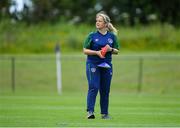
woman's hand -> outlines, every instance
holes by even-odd
[[[112,46],[111,48],[108,44],[104,47],[107,47],[107,52],[108,52],[112,51]]]
[[[103,56],[101,53],[101,50],[97,51],[89,49],[84,48],[83,50],[84,54],[89,55],[96,55],[100,57],[101,58],[106,58],[104,57]]]
[[[112,54],[118,54],[119,50],[115,48],[110,47],[108,44],[104,47],[107,47],[107,52],[112,52]]]
[[[96,52],[99,57],[102,58],[106,58],[101,54],[101,50],[100,50]]]

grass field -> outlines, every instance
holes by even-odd
[[[61,96],[53,95],[41,96],[43,95],[27,95],[17,94],[1,95],[0,98],[0,126],[6,126],[10,127],[15,126],[22,127],[32,127],[36,126],[47,127],[81,127],[119,127],[131,126],[140,127],[173,127],[175,126],[180,127],[180,95],[174,95],[140,94],[132,94],[111,93],[110,98],[110,106],[109,110],[112,118],[109,120],[102,120],[100,117],[99,102],[99,98],[98,96],[96,107],[96,120],[87,120],[85,111],[86,107],[86,95],[83,91],[78,93],[65,93]]]
[[[180,65],[180,55],[150,55],[146,54],[140,55],[133,54],[127,55],[122,55],[114,56],[113,61],[113,70],[112,91],[131,92],[136,92],[139,85],[140,58],[143,58],[142,83],[142,92],[148,92],[167,93],[180,94],[180,85],[179,87],[180,79],[180,67],[177,65]],[[45,92],[45,94],[48,94],[56,92],[56,61],[54,55],[27,55],[21,56],[15,55],[15,88],[17,93],[22,92],[35,92],[33,93]],[[85,70],[85,55],[79,54],[77,55],[62,55],[62,78],[63,90],[70,92],[87,91],[87,82]],[[0,56],[0,93],[11,92],[11,86],[12,82],[11,78],[12,74],[12,64],[10,56]]]
[[[156,56],[146,55],[140,56],[143,60],[143,67],[142,88],[141,93],[137,93],[139,68],[139,55],[133,55],[117,56],[113,58],[114,70],[110,96],[110,107],[109,109],[112,119],[108,120],[103,120],[100,118],[99,95],[97,99],[95,112],[96,116],[96,120],[86,120],[86,102],[87,82],[85,74],[85,56],[67,55],[62,55],[62,77],[63,91],[62,95],[57,95],[56,82],[56,67],[54,55],[39,56],[35,55],[15,56],[15,93],[12,93],[11,86],[11,60],[9,55],[0,57],[0,127],[22,127],[39,127],[81,127],[132,127],[130,126],[139,127],[173,127],[175,126],[180,127],[180,85],[179,87],[180,79],[180,66],[179,68],[180,61],[179,56],[164,55]]]

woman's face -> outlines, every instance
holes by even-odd
[[[106,23],[104,21],[102,16],[97,16],[96,19],[96,28],[98,29],[102,29],[106,28]]]

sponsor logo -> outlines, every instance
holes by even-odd
[[[111,44],[113,43],[113,40],[110,38],[108,38],[108,43]]]
[[[96,37],[95,42],[98,42],[100,40],[97,38]]]
[[[91,68],[91,72],[93,72],[93,74],[96,70],[96,68]]]

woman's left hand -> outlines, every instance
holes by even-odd
[[[108,52],[112,51],[112,46],[111,48],[108,44],[104,47],[107,47],[107,52]]]

